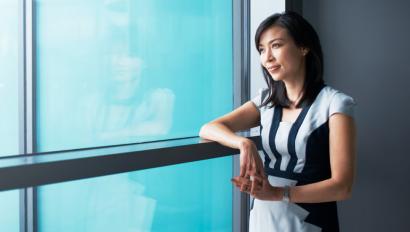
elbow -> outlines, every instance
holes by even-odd
[[[343,188],[345,189],[341,190],[341,193],[340,200],[346,200],[350,199],[352,195],[351,188]]]
[[[204,124],[200,129],[199,134],[199,135],[201,138],[205,139],[207,138],[206,134],[207,136],[207,131],[209,127],[209,123]]]
[[[200,138],[210,140],[216,141],[214,140],[218,139],[218,134],[223,133],[225,129],[223,128],[227,127],[224,123],[217,121],[212,121],[203,125],[200,129],[199,134]]]
[[[335,194],[338,196],[336,200],[341,201],[350,199],[352,195],[352,184],[340,184],[339,186],[338,184],[338,188],[337,192],[339,193]]]

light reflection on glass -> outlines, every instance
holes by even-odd
[[[232,161],[230,157],[221,158],[127,173],[57,184],[47,185],[41,188],[41,197],[39,203],[39,213],[40,217],[39,228],[43,231],[232,231],[232,189],[230,181],[232,171],[231,166]]]
[[[18,2],[14,0],[0,0],[0,157],[12,154],[18,154],[18,106],[18,40]],[[19,190],[0,192],[0,231],[19,232]]]
[[[38,102],[37,116],[38,144],[39,151],[70,149],[195,136],[203,123],[232,110],[232,0],[103,0],[36,0],[36,4]],[[232,191],[229,180],[232,172],[232,161],[230,157],[202,163],[191,163],[179,168],[174,166],[101,178],[39,188],[39,230],[47,231],[231,231],[231,200]]]

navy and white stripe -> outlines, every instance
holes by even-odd
[[[309,105],[305,105],[294,123],[281,122],[282,116],[282,107],[276,107],[270,108],[266,106],[260,107],[263,98],[266,97],[268,90],[261,90],[258,96],[251,101],[259,108],[261,119],[261,134],[265,171],[269,176],[269,182],[274,186],[282,186],[287,185],[291,186],[308,184],[327,179],[331,177],[329,150],[329,127],[328,122],[330,117],[336,113],[340,113],[353,116],[353,109],[355,104],[352,98],[328,86],[324,86],[318,93],[313,103]],[[320,231],[320,227],[323,231],[338,231],[337,212],[336,202],[328,202],[330,203],[306,204],[292,204],[295,209],[299,207],[296,211],[305,210],[307,214],[301,219],[306,224],[297,226],[304,226],[315,229],[301,231]],[[289,224],[292,228],[291,216],[285,217],[282,216],[281,223]],[[269,211],[272,217],[280,212],[279,208],[273,209]],[[283,220],[290,220],[285,223]],[[288,210],[287,214],[292,214]]]

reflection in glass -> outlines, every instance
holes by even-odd
[[[227,112],[232,109],[232,0],[87,0],[35,0],[36,14],[37,107],[38,149],[44,151],[67,149],[195,136],[202,124]],[[39,231],[231,231],[232,192],[229,181],[232,171],[231,157],[202,163],[187,164],[181,168],[174,166],[136,173],[119,175],[38,188]]]
[[[51,185],[41,187],[43,200],[39,200],[40,231],[137,231],[232,231],[232,189],[230,181],[232,171],[231,166],[232,161],[230,157],[221,158],[127,173]]]
[[[18,154],[18,128],[19,130],[18,121],[18,50],[18,1],[12,0],[0,0],[0,156],[2,156]],[[14,191],[0,192],[0,231],[16,232],[19,231],[19,193],[17,189]]]
[[[19,190],[14,190],[10,191],[0,191],[0,231],[14,232],[18,232],[20,228],[19,223]]]
[[[0,160],[0,168],[7,167],[24,165],[37,164],[43,164],[49,162],[62,161],[66,160],[70,160],[88,157],[94,157],[110,155],[115,154],[122,154],[132,152],[143,152],[147,150],[157,149],[164,148],[171,148],[181,146],[196,144],[200,143],[201,139],[198,137],[194,137],[190,138],[165,140],[150,142],[130,144],[115,146],[102,147],[62,151],[42,153],[30,154],[23,156],[14,156],[2,157]]]
[[[199,127],[205,122],[227,112],[232,109],[232,38],[231,1],[204,0],[196,1],[176,0],[172,1],[158,0],[111,0],[99,1],[61,0],[57,1],[45,0],[36,0],[37,34],[38,119],[37,123],[39,147],[40,151],[67,149],[192,136],[197,135]]]
[[[16,0],[0,0],[0,120],[0,156],[13,155],[18,154],[18,105],[18,50],[18,10]]]

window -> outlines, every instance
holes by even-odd
[[[108,1],[38,0],[35,7],[36,23],[36,40],[37,118],[37,147],[39,152],[196,136],[202,124],[233,109],[232,12],[232,0],[173,0],[138,0]],[[232,231],[232,188],[229,180],[232,174],[232,157],[219,159],[116,175],[47,186],[38,188],[38,227],[40,231],[135,231],[151,229],[159,231],[192,231],[205,230]]]
[[[195,1],[177,0],[169,1],[159,0],[87,1],[59,0],[61,1],[39,0],[36,8],[37,48],[37,72],[38,88],[37,105],[38,151],[46,151],[128,143],[133,142],[196,136],[200,127],[205,122],[232,110],[232,4],[230,0],[205,0]]]
[[[40,192],[39,205],[39,231],[166,231],[232,231],[232,186],[228,180],[232,177],[232,157],[220,158],[132,172],[44,186],[39,188]]]
[[[36,162],[66,161],[62,156],[73,154],[60,150],[106,146],[109,150],[119,144],[164,140],[168,143],[175,138],[169,150],[183,151],[175,145],[188,141],[180,138],[196,136],[202,124],[229,111],[248,99],[248,83],[249,2],[228,0],[87,0],[0,0],[0,156],[34,151],[39,152],[58,151],[56,157],[47,155],[23,156],[20,160],[0,158],[0,172],[7,168],[7,163],[24,165]],[[233,200],[244,202],[238,191],[233,191],[229,180],[233,173],[232,163],[238,160],[230,157],[235,151],[231,149],[226,157],[87,179],[87,175],[70,182],[45,185],[19,190],[0,192],[0,231],[86,231],[139,230],[235,231],[246,226],[246,222],[235,222],[245,215],[242,204],[232,204]],[[198,153],[195,160],[202,159],[210,146],[202,151],[202,144],[191,145]],[[220,147],[212,157],[219,157],[226,148]],[[107,164],[106,160],[96,156],[97,161]],[[87,149],[81,151],[80,159],[87,153]],[[183,162],[184,158],[178,158],[178,163]],[[91,167],[95,172],[99,165]],[[28,181],[26,187],[34,185]]]
[[[18,62],[19,56],[18,41],[18,6],[16,1],[12,0],[0,0],[0,113],[1,117],[0,124],[0,156],[15,154],[19,154],[19,116],[18,108],[19,104],[18,77]],[[12,191],[0,192],[0,231],[18,232],[19,228],[19,193],[17,189]]]

